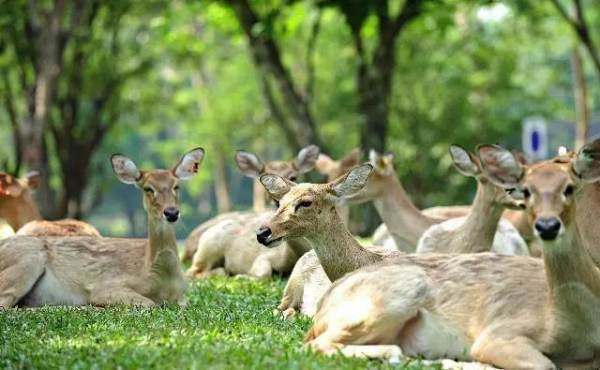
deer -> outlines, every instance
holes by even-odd
[[[31,172],[22,178],[17,178],[4,172],[0,172],[0,218],[4,218],[17,235],[26,236],[89,236],[100,237],[100,234],[96,228],[89,224],[84,222],[72,219],[66,219],[54,221],[44,221],[41,216],[32,196],[32,192],[39,186],[40,180],[40,175],[36,172]]]
[[[294,267],[299,258],[310,249],[304,241],[300,239],[288,241],[274,248],[267,248],[258,243],[255,237],[256,229],[272,216],[272,212],[264,212],[242,222],[236,222],[224,221],[206,231],[200,239],[192,265],[187,272],[188,277],[201,278],[214,275],[234,275],[242,277],[265,278],[272,276],[273,272],[284,273],[289,273]],[[335,166],[331,163],[323,168],[322,164],[330,159],[318,156],[319,170],[330,178],[336,176],[336,172],[358,161],[357,154],[353,151]]]
[[[521,210],[524,206],[502,188],[493,183],[483,174],[480,163],[474,155],[458,145],[450,145],[449,152],[455,167],[461,174],[477,179],[477,191],[471,207],[466,216],[450,219],[432,226],[425,231],[419,240],[416,253],[477,253],[490,251],[501,254],[514,255],[530,255],[528,247],[516,228],[508,221],[501,218],[505,209]]]
[[[506,194],[505,190],[491,183],[481,172],[480,165],[474,156],[459,146],[453,145],[449,148],[454,165],[464,174],[478,178],[478,191],[470,218],[450,219],[429,227],[419,239],[417,252],[422,253],[434,251],[440,252],[469,253],[492,251],[506,254],[529,255],[527,246],[514,227],[507,221],[501,220],[499,225],[499,218],[504,207],[521,208],[520,204]],[[315,251],[308,251],[298,262],[292,272],[284,290],[281,301],[277,309],[286,319],[295,315],[298,311],[307,316],[313,316],[319,299],[331,284],[320,263]],[[370,163],[374,169],[365,187],[359,192],[345,199],[345,201],[358,202],[379,197],[389,189],[394,193],[402,195],[397,197],[411,204],[397,179],[392,166],[392,154],[380,155],[372,150]],[[370,251],[386,256],[395,249],[393,245],[388,244],[380,248],[369,248]],[[380,215],[386,222],[401,210]],[[401,229],[396,229],[396,234],[409,234]],[[407,212],[417,213],[416,207],[411,207]],[[488,212],[488,208],[494,208],[493,214]],[[387,177],[392,181],[381,181]],[[382,205],[377,210],[385,210]],[[433,223],[434,218],[429,218]]]
[[[335,214],[336,199],[363,187],[371,170],[364,165],[340,181],[323,185],[294,184],[277,176],[263,175],[260,180],[270,192],[279,198],[280,206],[276,214],[257,236],[266,244],[273,244],[291,237],[305,237],[325,260],[335,255],[350,256],[355,266],[364,258],[374,262],[341,278],[340,268],[325,271],[339,278],[321,299],[311,327],[305,338],[305,347],[320,353],[383,359],[394,359],[419,356],[432,360],[444,358],[478,362],[505,369],[599,368],[600,361],[600,269],[590,254],[586,238],[597,231],[582,231],[592,224],[579,221],[580,209],[587,209],[586,193],[597,189],[600,178],[600,140],[585,145],[573,158],[553,160],[522,166],[510,151],[495,145],[479,146],[478,153],[485,174],[491,181],[508,190],[518,189],[535,234],[542,246],[542,258],[501,255],[487,252],[474,254],[407,254],[400,252],[393,258],[379,263],[360,246]]]
[[[255,180],[253,191],[253,210],[244,212],[229,212],[221,214],[201,224],[192,231],[184,243],[184,250],[182,257],[182,262],[192,261],[197,249],[200,238],[206,231],[214,226],[223,222],[232,223],[240,225],[253,218],[258,214],[267,210],[266,205],[266,194],[258,181],[258,177],[262,174],[269,173],[274,173],[288,178],[295,179],[300,175],[309,172],[315,165],[319,157],[320,149],[314,145],[310,145],[301,149],[294,160],[285,161],[279,160],[265,162],[256,154],[246,151],[238,150],[235,155],[235,162],[242,173],[246,176]]]
[[[148,239],[132,239],[81,237],[39,237],[15,236],[0,241],[0,308],[23,307],[35,307],[45,305],[88,305],[103,306],[120,304],[150,307],[166,303],[185,304],[184,296],[187,286],[178,255],[174,224],[179,220],[178,197],[178,182],[192,178],[197,174],[204,155],[203,148],[196,148],[186,153],[170,170],[140,170],[131,159],[121,154],[111,156],[112,167],[118,179],[125,184],[137,186],[143,194],[143,203],[148,219]]]

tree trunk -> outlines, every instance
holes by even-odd
[[[285,107],[286,116],[282,115],[283,109],[273,112],[276,121],[286,133],[290,145],[297,150],[311,143],[320,146],[323,151],[324,146],[311,113],[308,103],[295,84],[290,73],[283,64],[280,50],[274,38],[267,31],[256,32],[260,25],[264,25],[267,21],[259,19],[259,15],[252,8],[247,0],[227,0],[234,11],[243,30],[247,37],[253,60],[260,73],[264,75],[265,79],[262,83],[263,93],[267,93],[271,96],[266,96],[271,110],[277,102],[268,84],[268,77],[273,78]],[[293,136],[297,139],[291,140],[289,136]]]
[[[221,213],[227,212],[231,210],[231,201],[227,185],[226,166],[227,161],[225,155],[220,151],[219,151],[216,158],[215,165],[215,179],[214,177],[215,185],[215,193],[218,211]]]
[[[573,84],[576,110],[575,141],[575,149],[581,148],[586,143],[588,135],[590,116],[587,99],[587,89],[581,56],[577,45],[572,52]]]

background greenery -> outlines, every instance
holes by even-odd
[[[144,167],[171,166],[185,149],[200,145],[208,150],[200,178],[184,187],[182,238],[199,222],[229,207],[215,193],[215,186],[227,187],[232,209],[245,209],[251,204],[251,181],[239,175],[232,160],[235,149],[253,150],[265,159],[292,158],[301,146],[314,142],[335,159],[357,146],[395,152],[398,172],[410,195],[419,206],[469,203],[475,183],[455,172],[446,153],[450,142],[472,148],[480,142],[497,142],[519,148],[521,121],[530,114],[574,122],[576,118],[572,56],[576,49],[582,58],[588,91],[588,111],[595,112],[600,101],[597,42],[600,38],[600,10],[593,0],[530,1],[392,0],[363,1],[345,0],[229,0],[225,1],[47,0],[0,0],[0,157],[5,171],[21,174],[32,168],[41,171],[47,180],[37,194],[45,218],[74,217],[87,218],[108,235],[144,235],[146,225],[137,192],[116,182],[108,164],[109,154],[119,151],[130,155]],[[372,213],[355,214],[361,234],[373,228]],[[561,8],[572,18],[571,24],[561,14]]]

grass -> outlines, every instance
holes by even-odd
[[[36,309],[16,309],[0,311],[0,369],[60,368],[77,369],[136,369],[140,368],[181,369],[424,369],[417,361],[395,366],[383,362],[344,358],[339,356],[328,357],[303,351],[301,347],[303,336],[311,321],[305,318],[285,322],[271,313],[280,296],[285,282],[279,279],[264,281],[253,281],[229,278],[213,278],[193,284],[190,290],[188,306],[184,307],[173,305],[149,310],[127,307],[96,308],[48,307]]]

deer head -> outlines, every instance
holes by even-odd
[[[479,148],[479,153],[485,171],[491,180],[507,189],[515,189],[512,195],[523,200],[527,210],[530,223],[534,226],[535,234],[545,241],[554,241],[564,233],[565,229],[571,227],[575,221],[574,216],[575,205],[579,191],[585,184],[600,181],[600,139],[582,147],[577,154],[567,153],[554,159],[525,166],[518,162],[511,152],[499,146],[487,145]]]
[[[256,178],[264,174],[275,174],[284,178],[295,181],[299,175],[306,173],[313,169],[319,155],[320,149],[314,145],[309,145],[299,151],[297,156],[294,160],[288,161],[272,161],[264,162],[254,153],[243,151],[237,151],[235,158],[237,165],[245,176],[252,178]]]
[[[31,172],[22,178],[17,178],[5,173],[0,173],[0,218],[4,218],[16,232],[24,223],[40,218],[39,212],[35,204],[31,195],[38,187],[40,183],[40,175],[36,172]]]
[[[181,158],[171,170],[157,170],[145,171],[139,170],[135,163],[129,158],[121,154],[114,154],[111,158],[112,167],[119,180],[124,183],[134,185],[143,191],[144,196],[143,200],[144,208],[147,212],[150,218],[161,221],[164,220],[170,223],[174,223],[179,219],[178,198],[178,182],[181,180],[187,180],[197,174],[204,155],[204,149],[197,148],[190,151]]]
[[[491,195],[494,203],[510,209],[525,209],[523,201],[512,196],[509,193],[505,188],[498,186],[488,178],[486,174],[482,170],[482,166],[479,159],[471,153],[458,145],[450,145],[449,152],[454,166],[462,175],[476,178],[482,191],[486,192]],[[518,159],[518,163],[521,163],[522,159]],[[517,158],[516,153],[514,158]]]
[[[334,160],[330,157],[324,154],[320,153],[315,164],[316,171],[323,175],[327,176],[327,181],[329,182],[334,180],[348,172],[351,169],[359,164],[361,157],[361,152],[360,148],[353,148],[346,156],[339,160]]]
[[[257,232],[257,241],[266,246],[274,246],[281,240],[306,236],[316,231],[320,227],[325,227],[332,222],[341,222],[336,212],[336,203],[340,198],[349,196],[361,190],[365,185],[372,171],[373,167],[369,164],[364,164],[353,169],[343,176],[331,182],[324,184],[297,184],[280,176],[268,174],[261,176],[260,181],[273,199],[279,201],[279,206],[275,214],[268,223],[260,228]]]
[[[374,150],[370,150],[369,155],[369,163],[373,169],[368,181],[362,189],[361,191],[348,196],[341,200],[343,204],[358,204],[374,200],[380,198],[384,192],[388,189],[388,180],[395,179],[396,175],[393,164],[394,160],[394,153],[389,153],[381,154]]]

